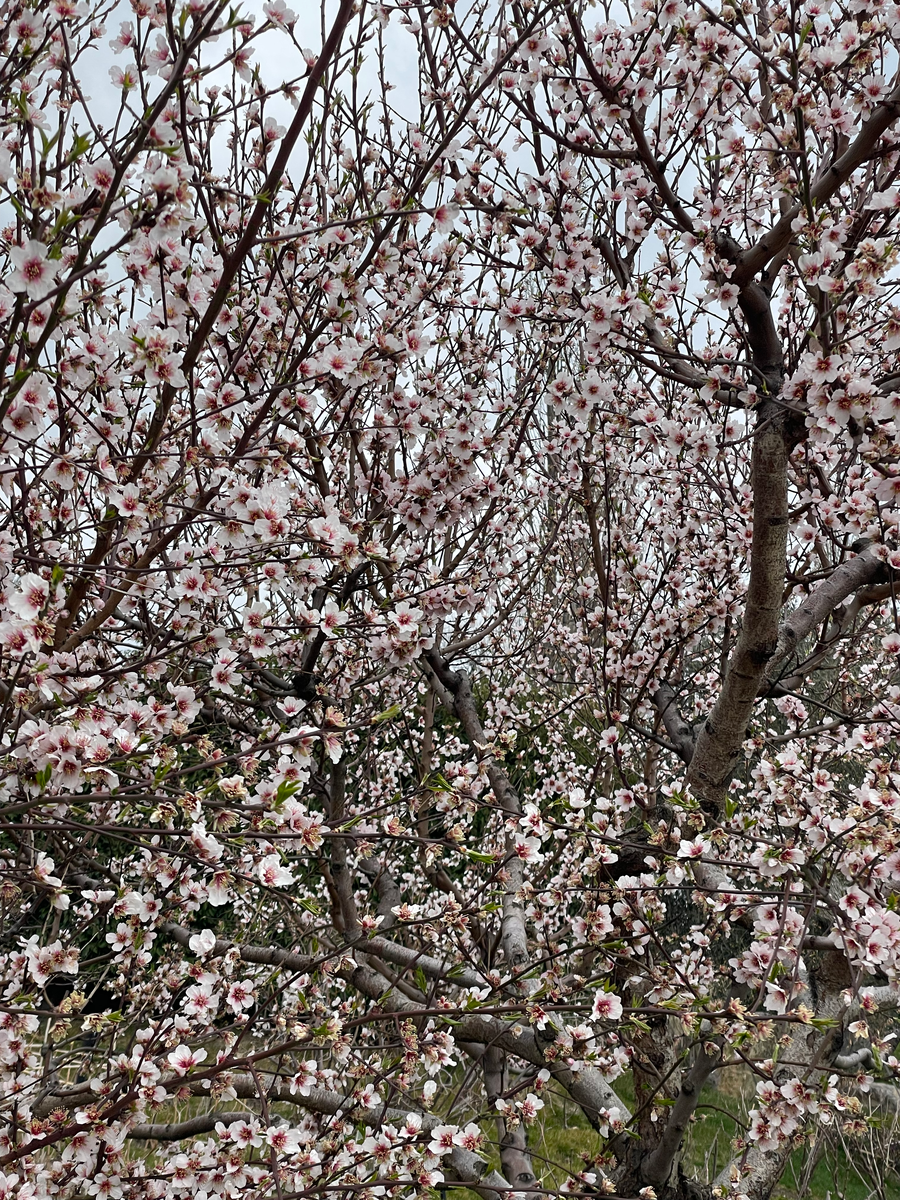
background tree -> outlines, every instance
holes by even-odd
[[[2,667],[0,1192],[25,1197],[408,1195],[469,1183],[487,1199],[549,1188],[529,1138],[571,1098],[602,1137],[602,1149],[566,1189],[632,1197],[769,1197],[794,1150],[827,1125],[864,1129],[859,1091],[887,1104],[896,1063],[879,1009],[894,1008],[900,947],[895,580],[899,569],[897,245],[900,9],[892,4],[640,3],[333,3],[297,15],[275,0],[253,14],[198,2],[54,3],[3,9],[2,150]],[[691,1176],[679,1154],[704,1085],[737,1063],[757,1089],[748,1124],[717,1177]]]

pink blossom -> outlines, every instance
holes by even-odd
[[[202,957],[210,953],[215,947],[216,941],[216,937],[213,931],[209,929],[204,929],[201,933],[192,935],[189,940],[189,946],[192,951],[199,956]]]
[[[539,863],[543,860],[540,838],[516,834],[514,838],[514,855],[525,863]]]
[[[428,1145],[428,1153],[436,1158],[451,1153],[456,1139],[459,1135],[459,1127],[455,1125],[443,1124],[435,1127],[431,1134],[431,1139]]]
[[[187,1045],[181,1044],[167,1056],[167,1060],[177,1075],[183,1076],[205,1060],[207,1056],[206,1050],[202,1048],[192,1050]]]
[[[245,1010],[252,1008],[255,1002],[255,996],[252,982],[244,980],[234,982],[229,989],[226,999],[226,1003],[234,1012],[239,1014]]]
[[[7,601],[9,609],[18,616],[26,620],[31,620],[41,612],[49,598],[49,582],[35,573],[27,573],[19,580],[17,589],[9,596]]]
[[[618,1021],[622,1017],[623,1008],[621,1000],[613,993],[601,991],[596,991],[591,1012],[591,1019],[598,1020]]]
[[[435,209],[434,214],[434,221],[436,229],[441,233],[448,233],[453,227],[455,222],[459,215],[459,206],[454,204],[444,204]]]
[[[40,300],[53,288],[59,269],[59,264],[48,257],[48,247],[36,239],[31,239],[23,246],[14,246],[8,251],[15,270],[5,278],[5,284],[14,292],[24,292],[30,300]]]
[[[282,866],[280,858],[277,854],[269,854],[262,859],[258,865],[257,871],[260,881],[267,887],[284,887],[294,882],[294,877],[289,870]]]

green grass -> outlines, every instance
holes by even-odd
[[[772,1200],[900,1200],[900,1176],[888,1167],[888,1160],[900,1162],[900,1125],[894,1130],[876,1129],[858,1139],[843,1138],[839,1130],[819,1128],[819,1136],[825,1138],[825,1151],[810,1172],[812,1148],[806,1146],[793,1152],[784,1174],[774,1191]],[[543,1122],[531,1129],[530,1140],[535,1172],[547,1188],[558,1188],[570,1174],[584,1169],[584,1156],[592,1157],[602,1151],[602,1142],[576,1106],[558,1098],[542,1112]],[[746,1110],[740,1095],[723,1095],[714,1089],[705,1089],[683,1148],[682,1159],[686,1175],[710,1182],[732,1157],[732,1142],[740,1127],[729,1111],[742,1120]],[[499,1170],[499,1156],[495,1145],[491,1145],[491,1165]],[[465,1191],[465,1200],[479,1200],[471,1191]],[[493,1137],[493,1129],[485,1123],[485,1133]]]
[[[859,1138],[846,1138],[838,1127],[819,1127],[816,1133],[824,1143],[824,1152],[811,1170],[811,1154],[817,1147],[804,1146],[792,1154],[784,1174],[774,1191],[772,1200],[900,1200],[900,1175],[889,1167],[889,1161],[900,1167],[900,1115],[881,1128],[874,1128]],[[750,1107],[739,1074],[728,1071],[719,1089],[705,1088],[681,1152],[686,1175],[710,1183],[733,1156],[732,1144]],[[603,1140],[593,1131],[577,1105],[561,1095],[551,1097],[545,1094],[546,1106],[528,1138],[535,1172],[546,1188],[556,1189],[604,1149]],[[163,1122],[186,1119],[209,1108],[209,1098],[194,1098],[167,1104],[153,1119]],[[128,1143],[127,1156],[152,1161],[171,1152],[171,1145]],[[500,1169],[495,1123],[487,1116],[481,1123],[488,1142],[485,1152],[493,1168]],[[632,1080],[626,1074],[614,1085],[625,1106],[634,1109]],[[298,1114],[291,1106],[273,1105],[272,1109],[294,1120]],[[481,1200],[473,1192],[462,1190],[463,1200]],[[221,1107],[255,1107],[238,1101]]]

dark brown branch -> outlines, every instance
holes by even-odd
[[[354,0],[342,0],[332,28],[313,67],[292,121],[282,140],[242,234],[232,253],[225,258],[225,269],[184,354],[181,367],[185,377],[189,376],[207,342],[244,261],[256,243],[260,229],[278,191],[291,156],[310,115],[318,88],[340,45],[344,32],[353,12]],[[167,383],[163,388],[158,408],[151,424],[145,448],[136,458],[132,468],[132,478],[138,474],[144,461],[153,453],[162,433],[176,391]]]
[[[633,106],[629,106],[626,125],[634,140],[638,157],[655,183],[660,197],[673,216],[678,227],[687,233],[694,233],[694,226],[691,218],[672,189],[665,175],[662,165],[658,162],[648,141],[644,130]],[[580,21],[570,5],[566,10],[575,44],[584,65],[594,84],[607,100],[616,99],[616,91],[601,76],[585,42]]]
[[[710,715],[701,727],[686,778],[697,795],[719,811],[724,807],[724,793],[739,754],[759,690],[778,643],[786,565],[789,520],[787,474],[789,455],[799,435],[788,426],[793,418],[775,398],[759,405],[751,458],[751,484],[753,496],[753,525],[749,582],[740,636],[729,660],[722,689]],[[783,352],[771,311],[768,290],[745,280],[739,299],[754,365],[773,398],[780,393],[784,372]]]
[[[769,291],[761,285],[750,282],[742,289],[738,299],[740,308],[745,320],[744,330],[751,353],[754,367],[771,395],[777,395],[781,388],[784,368],[782,347],[771,311]]]

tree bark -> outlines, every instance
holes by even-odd
[[[723,810],[727,786],[746,736],[748,724],[768,666],[777,649],[785,574],[788,526],[787,468],[790,449],[784,415],[774,401],[762,405],[753,441],[751,477],[754,504],[750,575],[741,632],[730,660],[722,689],[710,715],[701,728],[686,777],[696,795],[719,812]]]

